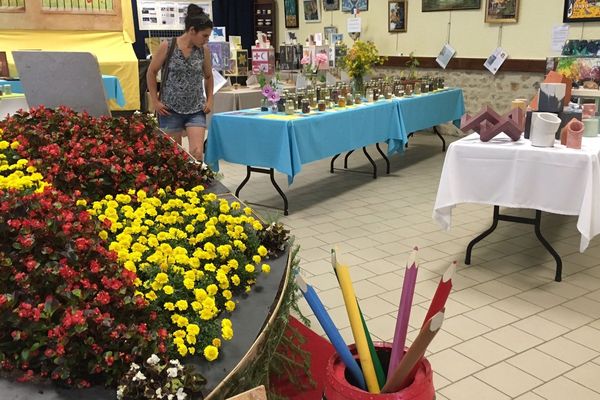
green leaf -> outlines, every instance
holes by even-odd
[[[71,291],[73,295],[74,295],[79,298],[81,298],[82,294],[80,289],[75,289]]]

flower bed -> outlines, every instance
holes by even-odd
[[[215,361],[233,336],[235,327],[227,317],[236,311],[240,295],[250,291],[260,273],[268,273],[271,267],[263,260],[281,247],[281,242],[261,234],[262,224],[253,217],[250,209],[205,192],[201,184],[211,181],[212,173],[200,171],[173,142],[155,131],[154,123],[147,116],[137,115],[130,120],[102,118],[96,119],[64,109],[52,110],[41,108],[14,116],[0,123],[0,318],[0,367],[11,376],[22,381],[45,378],[79,387],[102,383],[114,386],[121,377],[127,382],[139,375],[131,373],[131,363],[143,364],[154,353],[162,365],[192,355],[207,362]],[[179,396],[195,389],[180,382]],[[190,385],[197,386],[199,379],[189,378]]]

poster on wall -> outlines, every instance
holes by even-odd
[[[501,66],[508,57],[507,52],[503,48],[499,47],[494,50],[494,51],[488,58],[484,64],[485,68],[495,75],[497,73]]]
[[[285,26],[287,28],[298,28],[299,26],[298,0],[284,0],[284,4]]]
[[[480,9],[481,4],[481,0],[422,0],[422,12],[438,11],[457,10],[476,9]]]
[[[583,0],[564,0],[563,22],[577,22],[600,21],[600,3],[595,1]]]
[[[170,30],[183,31],[185,27],[185,18],[190,1],[177,0],[165,1],[160,1],[137,0],[138,20],[140,30]],[[208,16],[212,19],[212,4],[210,0],[200,0],[193,3],[201,7]],[[112,4],[112,0],[106,0],[107,2]]]
[[[303,0],[304,8],[304,21],[308,23],[315,23],[320,22],[321,18],[320,17],[320,13],[319,0]]]
[[[490,23],[509,23],[518,21],[519,0],[486,0],[486,7],[485,22]]]
[[[355,9],[360,12],[363,11],[367,11],[368,9],[368,0],[342,0],[342,12],[351,12]]]
[[[407,32],[407,0],[389,0],[388,5],[388,32]]]
[[[454,55],[455,55],[456,51],[451,45],[447,43],[443,46],[436,59],[436,61],[444,70]]]

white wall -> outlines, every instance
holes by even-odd
[[[447,39],[449,18],[451,18],[451,30],[450,43],[457,51],[456,57],[475,58],[485,58],[498,46],[500,24],[488,24],[484,22],[484,10],[486,0],[482,0],[481,10],[450,11],[421,13],[421,0],[408,0],[407,33],[389,33],[387,23],[388,0],[369,0],[369,10],[361,13],[363,30],[360,39],[374,41],[382,55],[393,56],[407,55],[413,50],[417,56],[436,56]],[[562,24],[564,0],[520,0],[519,23],[503,24],[501,44],[513,59],[542,59],[555,54],[550,51],[552,26]],[[338,27],[338,32],[343,33],[347,44],[353,43],[346,33],[346,21],[350,14],[339,11],[323,11],[321,6],[321,23],[304,23],[303,0],[299,0],[300,29],[289,29],[295,32],[302,43],[310,33],[323,32],[323,27],[331,25]],[[600,22],[570,24],[569,39],[600,39]],[[283,0],[277,0],[278,14],[278,37],[280,42],[284,41],[286,29],[285,25]]]

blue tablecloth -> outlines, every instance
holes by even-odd
[[[114,99],[119,106],[123,107],[126,103],[122,88],[119,80],[116,76],[106,75],[102,75],[102,78],[105,91],[106,94],[109,99]],[[18,80],[14,80],[8,81],[0,79],[0,85],[10,84],[12,89],[12,93],[23,93],[22,83]]]
[[[465,111],[463,93],[461,89],[457,88],[451,89],[408,97],[403,97],[396,100],[398,105],[398,110],[400,117],[402,128],[406,134],[408,134],[447,122],[460,120]]]
[[[206,160],[216,170],[220,159],[240,164],[271,168],[288,175],[290,184],[295,175],[299,173],[303,164],[379,142],[388,142],[388,153],[402,151],[407,136],[402,132],[395,102],[388,100],[375,103],[363,104],[351,107],[306,115],[297,114],[293,116],[246,110],[214,115],[208,140]]]
[[[403,150],[409,133],[460,118],[464,112],[462,89],[451,89],[444,91],[393,100],[381,100],[335,111],[289,116],[251,110],[243,110],[213,115],[205,158],[207,163],[217,171],[219,160],[223,160],[238,164],[272,168],[287,175],[290,184],[293,180],[294,176],[299,173],[303,164],[379,142],[388,142],[388,155]]]

